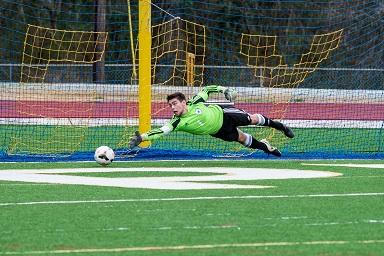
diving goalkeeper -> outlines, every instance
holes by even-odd
[[[250,114],[240,109],[232,107],[223,107],[219,105],[210,105],[206,106],[204,103],[208,98],[211,93],[223,93],[226,99],[232,102],[235,98],[237,94],[235,90],[227,88],[223,86],[209,85],[188,101],[183,93],[177,92],[167,96],[167,101],[174,114],[173,118],[160,128],[153,129],[142,134],[136,131],[134,136],[130,138],[129,149],[139,145],[143,141],[156,139],[173,131],[182,131],[198,135],[209,135],[227,141],[236,141],[249,148],[262,150],[266,153],[279,157],[281,156],[281,152],[276,148],[270,145],[268,141],[264,139],[259,141],[251,135],[242,131],[237,127],[241,126],[254,125],[271,127],[280,131],[290,138],[294,137],[293,131],[287,126],[279,122],[268,118],[260,114]]]

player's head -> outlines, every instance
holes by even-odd
[[[173,112],[175,116],[180,116],[185,113],[186,113],[187,109],[186,104],[186,98],[184,94],[180,92],[176,92],[167,96],[167,101]]]

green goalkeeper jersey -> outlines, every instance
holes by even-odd
[[[193,134],[201,135],[216,134],[222,126],[223,122],[223,111],[221,107],[217,105],[211,105],[207,106],[203,103],[208,99],[210,93],[217,92],[223,92],[226,88],[222,86],[211,85],[207,86],[190,100],[187,103],[187,112],[180,116],[175,116],[161,128],[153,129],[141,135],[144,140],[152,140],[160,137],[172,131],[182,131]]]

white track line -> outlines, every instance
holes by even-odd
[[[24,254],[28,255],[45,254],[61,254],[84,253],[109,253],[139,251],[152,251],[175,250],[186,250],[207,249],[226,248],[235,247],[239,248],[244,247],[261,247],[284,246],[298,246],[329,245],[357,244],[371,244],[384,243],[384,240],[362,240],[360,241],[315,241],[293,242],[276,242],[254,243],[245,243],[223,244],[190,245],[168,246],[135,247],[109,248],[98,248],[76,249],[61,250],[39,251],[30,251],[8,252],[0,252],[0,255],[17,255]]]
[[[0,118],[0,125],[26,125],[31,124],[36,125],[40,124],[53,126],[58,125],[69,126],[76,125],[92,127],[105,126],[124,126],[128,123],[138,125],[138,118],[76,118],[72,117],[68,118],[34,118]],[[300,119],[302,120],[285,119],[284,123],[293,128],[364,128],[380,129],[383,125],[383,121],[379,120],[322,120]],[[163,125],[168,119],[157,118],[150,121],[153,126],[159,125]]]
[[[264,196],[255,196],[251,195],[249,196],[233,196],[211,197],[190,197],[162,198],[156,198],[134,199],[121,199],[99,200],[85,200],[63,201],[46,201],[24,202],[16,202],[0,203],[0,206],[8,206],[31,205],[36,205],[59,204],[77,204],[100,203],[109,203],[132,202],[148,202],[171,201],[182,201],[205,200],[222,200],[245,199],[267,199],[302,198],[307,198],[330,197],[349,197],[372,196],[384,196],[384,192],[379,192],[377,193],[357,193],[335,194],[319,194],[297,195],[286,195]]]

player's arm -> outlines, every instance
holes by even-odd
[[[137,146],[143,141],[149,141],[154,140],[163,136],[175,130],[181,119],[177,118],[173,118],[167,123],[161,127],[159,128],[153,129],[149,131],[142,134],[140,134],[137,130],[135,133],[130,139],[129,146],[129,148],[133,148]]]
[[[210,85],[205,87],[204,87],[202,91],[201,91],[190,100],[189,99],[189,103],[194,104],[201,102],[205,102],[209,97],[210,94],[213,93],[224,93],[226,99],[230,101],[233,101],[236,95],[236,91],[223,86],[214,85]]]

